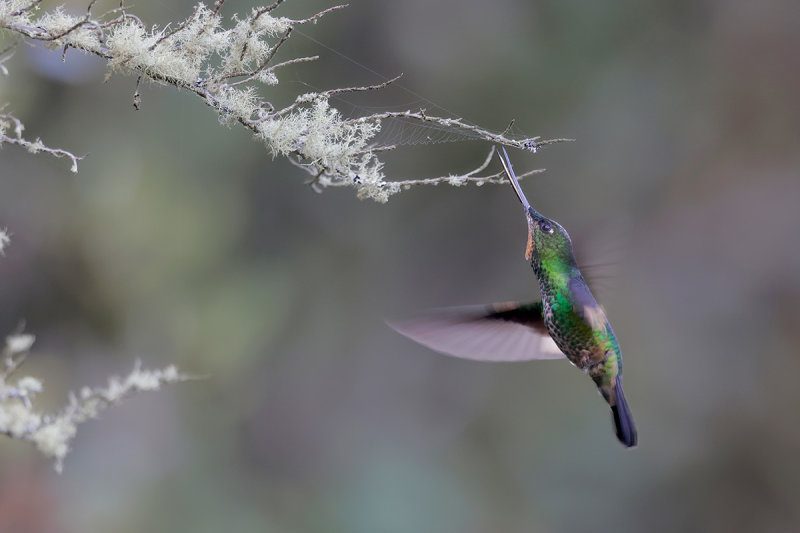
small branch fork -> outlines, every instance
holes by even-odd
[[[346,93],[364,92],[383,89],[401,78],[402,74],[379,84],[366,86],[340,88],[332,89],[316,93],[310,93],[297,98],[293,103],[282,109],[249,121],[247,122],[252,125],[258,124],[284,115],[316,98],[328,99],[335,95]],[[370,115],[353,120],[345,121],[343,125],[354,125],[360,122],[365,122],[370,120],[376,115]]]
[[[459,184],[473,183],[481,185],[487,183],[502,184],[508,182],[505,173],[501,171],[485,176],[479,176],[475,175],[484,171],[489,166],[496,151],[494,144],[490,150],[486,158],[481,165],[471,171],[459,176],[450,176],[431,178],[394,181],[390,182],[392,185],[407,188],[418,185],[437,185],[442,183]],[[546,169],[535,169],[516,176],[518,179],[535,174],[542,173]]]

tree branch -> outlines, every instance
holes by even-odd
[[[169,85],[194,93],[218,111],[222,123],[238,123],[248,128],[275,155],[290,157],[315,177],[314,182],[318,188],[333,186],[353,186],[359,196],[384,201],[393,193],[414,185],[433,183],[491,182],[491,176],[479,177],[469,173],[460,177],[434,178],[388,182],[377,154],[395,147],[375,144],[373,140],[385,120],[400,119],[430,126],[468,138],[535,152],[539,147],[566,139],[542,140],[538,137],[519,139],[509,137],[506,131],[497,133],[459,119],[428,115],[425,110],[378,113],[346,119],[328,102],[331,97],[343,93],[379,89],[393,82],[396,78],[377,85],[336,89],[298,95],[293,102],[277,111],[261,93],[263,87],[278,84],[277,72],[280,68],[315,60],[317,56],[291,58],[273,63],[278,52],[297,26],[314,23],[347,5],[336,5],[305,18],[293,19],[272,15],[285,1],[277,0],[268,6],[253,9],[247,17],[233,17],[233,22],[226,27],[222,12],[225,0],[216,0],[211,8],[199,3],[186,20],[168,29],[148,28],[120,2],[119,6],[94,19],[91,12],[96,0],[90,2],[83,16],[70,15],[58,8],[34,18],[40,7],[38,1],[7,0],[0,4],[0,28],[29,39],[41,41],[56,47],[79,49],[107,60],[111,72],[118,72],[156,83]],[[73,168],[79,158],[64,151],[50,149],[31,143],[36,148],[58,156],[73,157]],[[7,138],[5,142],[22,143],[19,139]],[[137,90],[134,100],[136,107],[140,102]]]
[[[25,128],[22,122],[13,115],[0,113],[0,145],[5,143],[20,146],[26,149],[31,153],[36,153],[43,152],[51,155],[57,158],[66,157],[72,161],[70,171],[76,174],[78,170],[78,161],[83,159],[85,156],[77,156],[70,152],[62,149],[48,147],[38,138],[34,141],[29,141],[22,136],[22,133]],[[14,135],[10,136],[5,133],[13,127]],[[5,106],[0,106],[1,112]]]

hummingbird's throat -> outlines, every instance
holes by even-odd
[[[528,222],[528,238],[525,253],[525,259],[530,262],[532,259],[535,245],[534,242],[534,222],[529,219]]]

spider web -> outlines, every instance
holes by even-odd
[[[458,120],[461,125],[447,125],[411,118],[394,116],[381,119],[381,128],[370,143],[375,147],[432,145],[438,144],[477,141],[487,142],[486,136],[462,127],[477,125],[464,119],[458,114],[399,83],[395,82],[381,90],[382,94],[390,96],[392,91],[398,91],[407,97],[410,96],[414,99],[401,104],[378,106],[361,105],[355,102],[356,95],[335,95],[330,97],[342,114],[353,119],[370,115],[389,112],[420,111],[446,119]],[[390,79],[371,68],[299,30],[295,29],[295,33],[324,48],[355,66],[375,76],[384,82]],[[503,130],[491,130],[511,140],[524,141],[533,137],[516,128],[513,121]],[[300,82],[316,92],[323,91],[306,82]]]

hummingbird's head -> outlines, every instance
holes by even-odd
[[[498,153],[506,173],[517,195],[525,210],[529,232],[526,250],[526,259],[555,267],[559,265],[570,266],[575,263],[570,237],[564,228],[556,222],[543,216],[530,205],[520,187],[505,149],[502,147],[502,154]]]
[[[559,223],[540,214],[532,208],[527,209],[528,233],[528,242],[526,250],[526,258],[530,261],[535,260],[539,262],[555,265],[572,266],[575,262],[571,240],[568,233]]]

